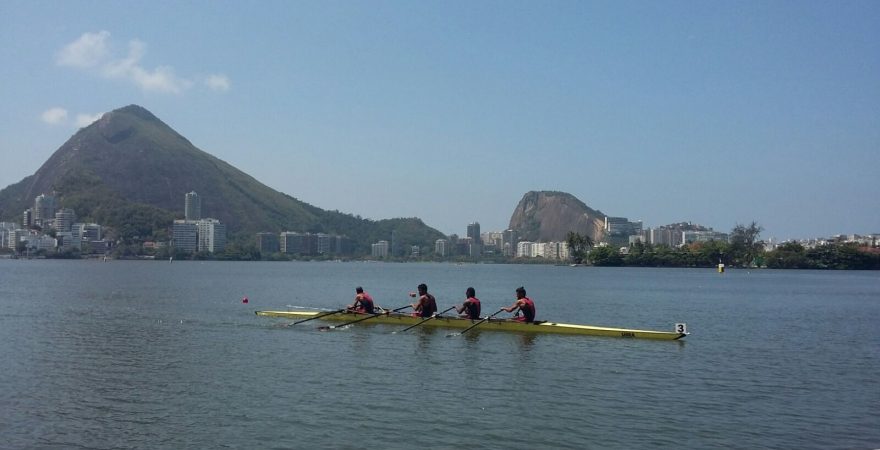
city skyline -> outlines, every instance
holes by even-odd
[[[250,10],[233,3],[150,3],[133,16],[127,4],[12,2],[0,3],[0,73],[3,77],[0,130],[1,188],[17,182],[34,172],[74,132],[107,111],[133,103],[146,106],[201,149],[235,166],[272,188],[319,207],[377,219],[416,216],[445,234],[465,234],[461,220],[478,220],[485,229],[504,230],[521,195],[532,190],[563,190],[611,216],[626,217],[654,226],[691,220],[723,232],[754,220],[766,229],[761,237],[779,240],[880,232],[880,211],[873,207],[880,190],[873,174],[880,124],[880,30],[880,3],[866,1],[804,4],[750,2],[725,5],[693,3],[488,3],[411,4],[403,2],[333,5],[316,2],[271,2]]]

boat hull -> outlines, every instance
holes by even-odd
[[[582,335],[663,340],[678,340],[688,335],[685,333],[605,327],[560,323],[546,321],[538,323],[526,323],[502,319],[491,319],[480,324],[478,328],[482,331],[498,331]],[[391,313],[376,316],[359,323],[366,323],[396,325],[404,327],[414,325],[422,322],[422,318],[404,314]],[[470,327],[478,321],[453,317],[440,316],[419,325],[424,326],[463,329]],[[259,316],[282,318],[296,320],[308,319],[324,313],[313,311],[254,311]],[[347,312],[342,312],[323,316],[318,320],[323,320],[335,322],[350,322],[369,315]]]

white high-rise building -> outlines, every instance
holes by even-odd
[[[519,241],[517,245],[516,257],[530,257],[534,256],[532,253],[534,243],[529,241]]]
[[[189,221],[197,220],[201,219],[201,204],[199,195],[193,191],[185,194],[185,220],[191,220]]]
[[[445,257],[447,254],[448,241],[445,239],[437,239],[435,242],[435,247],[434,252],[436,256]]]
[[[198,251],[206,251],[212,253],[217,253],[221,252],[225,249],[226,239],[226,226],[216,219],[207,218],[197,221],[198,231]]]
[[[389,242],[384,240],[380,240],[380,241],[372,245],[372,257],[379,258],[385,258],[388,256],[389,246]]]

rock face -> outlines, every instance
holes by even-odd
[[[591,237],[595,242],[599,242],[603,236],[604,220],[605,214],[589,207],[571,194],[552,191],[530,191],[524,195],[514,211],[510,220],[509,228],[517,231],[521,240],[537,242],[564,241],[569,232],[574,232]]]

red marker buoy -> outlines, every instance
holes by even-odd
[[[242,303],[246,304],[250,301],[249,300],[246,296],[242,298]]]

